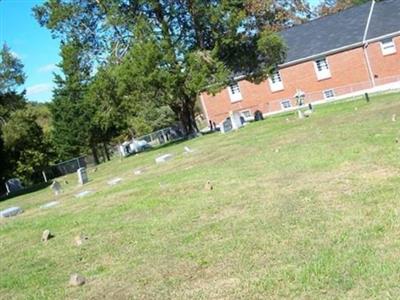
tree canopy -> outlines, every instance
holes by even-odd
[[[194,120],[194,108],[198,93],[204,90],[214,93],[225,86],[238,74],[247,76],[250,80],[257,81],[264,79],[284,58],[285,48],[281,40],[274,30],[282,26],[298,21],[300,14],[306,15],[307,7],[303,1],[257,1],[215,0],[209,1],[191,0],[183,1],[143,0],[139,1],[103,0],[77,0],[61,1],[49,0],[34,8],[35,15],[40,23],[65,42],[76,40],[84,46],[87,53],[100,65],[106,65],[113,76],[121,76],[123,83],[118,92],[119,101],[135,101],[157,107],[168,106],[181,122],[188,135],[197,130]],[[108,100],[117,98],[109,95]],[[126,107],[131,104],[121,104]]]

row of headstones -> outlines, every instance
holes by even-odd
[[[22,213],[23,209],[19,207],[15,206],[16,207],[10,207],[1,211],[0,212],[0,217],[10,217],[15,216]],[[86,168],[79,168],[77,171],[78,178],[78,182],[82,185],[86,184],[89,181]],[[58,181],[54,180],[50,187],[54,194],[57,196],[62,192],[62,186]],[[156,163],[162,163],[171,160],[174,156],[171,154],[165,154],[160,156],[155,159]],[[45,209],[54,207],[58,205],[59,201],[54,200],[44,204],[39,207]],[[123,181],[123,179],[118,177],[111,180],[106,183],[111,186],[117,185]],[[81,198],[90,195],[94,191],[87,190],[79,193],[74,196],[77,198]],[[185,145],[184,149],[184,153],[192,153],[195,151]],[[143,169],[136,169],[134,172],[135,175],[140,175],[143,173]]]

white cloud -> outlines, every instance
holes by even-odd
[[[52,72],[57,70],[59,68],[54,64],[46,64],[48,65],[41,66],[38,70],[38,72],[43,73],[47,73]]]
[[[46,83],[41,83],[43,84],[39,84],[31,86],[26,89],[26,92],[27,96],[31,96],[40,94],[44,93],[49,92],[52,90],[52,84]]]

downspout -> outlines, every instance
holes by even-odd
[[[364,34],[362,43],[363,45],[363,51],[365,60],[367,65],[368,73],[370,80],[371,84],[372,82],[372,87],[376,87],[374,86],[376,85],[374,76],[370,62],[369,56],[368,53],[368,47],[369,45],[367,41],[367,37],[373,12],[375,4],[375,0],[372,0],[371,6],[367,22]]]

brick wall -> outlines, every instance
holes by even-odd
[[[384,84],[391,79],[390,77],[396,76],[400,76],[400,36],[393,39],[395,43],[397,52],[396,53],[385,56],[382,53],[380,42],[377,42],[369,45],[367,49],[370,60],[371,68],[375,78],[377,84]]]
[[[323,99],[322,91],[337,88],[336,95],[350,93],[355,88],[359,90],[366,89],[371,87],[369,75],[363,49],[361,47],[338,53],[326,57],[330,68],[331,77],[323,80],[318,80],[315,72],[314,61],[309,61],[281,69],[280,71],[284,89],[276,92],[271,91],[268,80],[257,84],[252,83],[246,80],[240,80],[239,85],[243,99],[239,102],[231,103],[227,88],[214,96],[206,93],[202,93],[202,101],[207,113],[208,119],[220,124],[228,115],[230,111],[237,111],[250,110],[253,115],[256,110],[260,110],[264,113],[272,112],[281,110],[281,101],[288,99],[295,105],[293,98],[298,88],[308,94],[313,95],[308,101],[315,101]],[[383,56],[379,42],[370,44],[367,51],[370,58],[373,73],[378,76],[377,83],[384,84],[383,79],[389,76],[400,75],[400,36],[395,39],[397,50],[396,54],[387,56]]]

